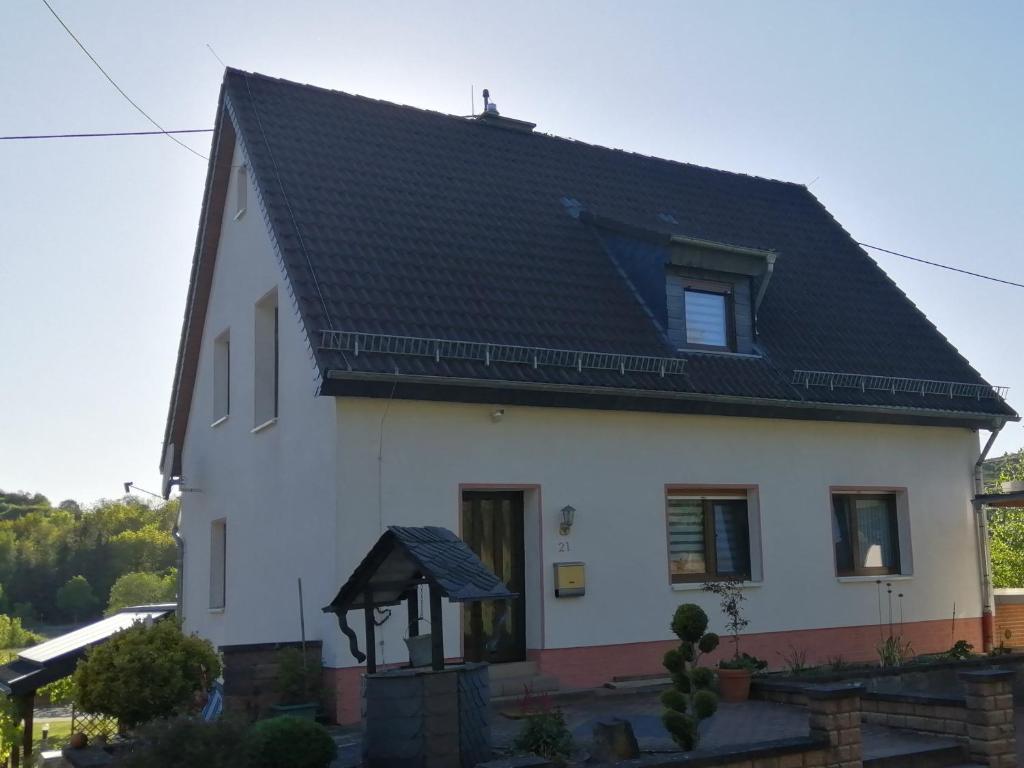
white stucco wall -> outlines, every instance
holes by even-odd
[[[302,577],[308,638],[319,639],[328,623],[319,611],[338,587],[335,569],[335,405],[331,399],[314,397],[314,368],[250,179],[247,213],[235,221],[236,175],[232,172],[189,421],[183,448],[184,485],[199,490],[182,494],[183,535],[185,540],[184,606],[185,626],[222,645],[298,640],[299,636],[297,578]],[[256,302],[277,286],[279,301],[280,390],[278,422],[254,434],[254,311]],[[231,411],[229,418],[213,428],[213,339],[230,327]],[[227,518],[226,605],[222,612],[209,611],[210,523],[218,518]],[[244,161],[236,149],[233,165]]]
[[[958,618],[981,615],[978,566],[970,505],[972,468],[978,452],[977,434],[965,429],[916,427],[511,407],[499,424],[489,417],[495,406],[343,398],[337,408],[338,571],[347,575],[377,537],[381,524],[438,524],[459,530],[460,483],[539,487],[542,543],[530,531],[530,503],[527,497],[527,558],[534,585],[543,577],[543,603],[528,621],[528,647],[555,648],[669,639],[668,620],[676,605],[687,600],[702,603],[716,622],[718,606],[702,592],[669,584],[665,522],[665,484],[738,484],[759,486],[763,583],[748,592],[749,633],[875,624],[879,615],[874,581],[842,582],[835,575],[830,512],[830,486],[883,486],[907,488],[914,573],[894,583],[904,595],[905,621],[950,618],[955,600]],[[552,564],[562,559],[586,562],[587,596],[560,600],[553,596]],[[384,660],[401,658],[405,610],[398,609],[382,631]],[[449,606],[445,617],[446,655],[461,654],[458,608]],[[339,632],[327,634],[327,663],[338,666],[355,665]],[[568,503],[578,510],[573,531],[564,539],[558,535],[558,510]],[[378,436],[383,433],[380,503],[378,507]],[[537,591],[528,574],[528,600],[536,601]],[[569,542],[570,552],[558,552],[558,541]]]

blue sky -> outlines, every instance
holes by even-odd
[[[471,86],[489,88],[502,113],[538,123],[538,130],[683,161],[807,184],[857,240],[1024,282],[1020,225],[1024,218],[1024,90],[1024,4],[1017,2],[544,2],[486,3],[194,1],[51,0],[56,10],[124,89],[166,128],[211,127],[222,69],[206,44],[231,66],[455,114],[469,113]],[[0,143],[0,487],[88,501],[118,494],[125,479],[154,489],[206,165],[164,137]],[[10,0],[0,5],[0,135],[148,129],[146,121],[123,100],[67,36],[40,0]],[[883,268],[992,383],[1011,386],[1010,404],[1024,408],[1024,358],[1016,348],[1022,291],[874,254]],[[996,442],[996,453],[1024,446],[1024,427],[1011,423]],[[204,136],[184,139],[205,155],[210,141]]]

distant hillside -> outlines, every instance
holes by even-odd
[[[134,497],[102,501],[84,510],[75,500],[65,500],[55,507],[43,494],[0,491],[0,613],[15,616],[29,623],[79,622],[101,614],[110,604],[112,592],[117,604],[173,601],[177,552],[171,533],[178,511],[178,501],[150,505]]]

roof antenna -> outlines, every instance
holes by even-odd
[[[471,84],[471,115],[475,115],[475,86]]]

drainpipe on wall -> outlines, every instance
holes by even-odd
[[[175,614],[179,621],[183,619],[183,583],[184,551],[185,543],[180,531],[181,523],[181,509],[179,505],[179,512],[174,526],[172,530],[172,536],[175,542],[177,551],[176,603]]]
[[[983,505],[975,500],[972,504],[976,519],[978,546],[981,574],[981,594],[983,607],[982,620],[982,630],[983,648],[988,653],[994,646],[994,604],[987,518]],[[999,422],[991,433],[975,464],[974,473],[974,497],[985,494],[983,479],[983,464],[994,442],[1006,422]]]

